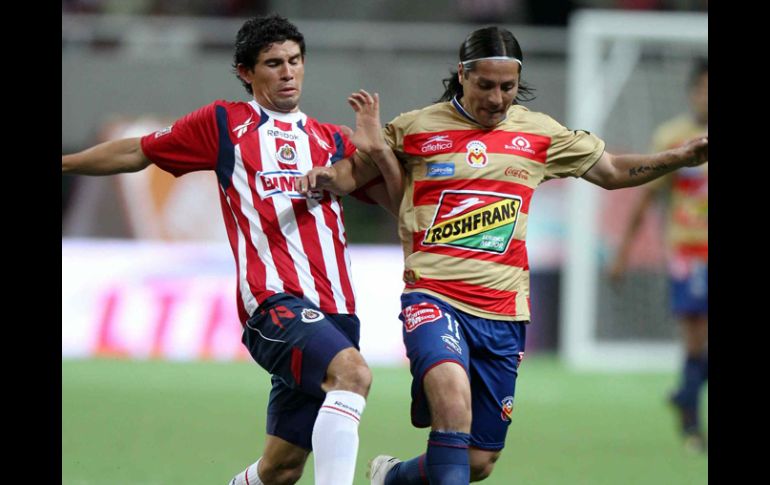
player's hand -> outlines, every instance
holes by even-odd
[[[303,176],[295,178],[295,187],[300,194],[307,196],[316,196],[318,191],[333,187],[336,177],[336,171],[331,167],[314,167]]]
[[[382,129],[379,114],[379,98],[378,93],[371,94],[361,88],[358,92],[352,93],[347,100],[349,104],[356,113],[356,128],[354,132],[347,127],[342,127],[343,132],[348,136],[353,144],[360,150],[366,153],[370,153],[387,149],[387,145],[382,134]]]
[[[686,166],[695,166],[700,165],[708,161],[708,135],[704,135],[690,140],[677,149],[682,151],[682,155],[686,161]]]

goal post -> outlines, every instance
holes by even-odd
[[[708,15],[703,13],[643,12],[597,10],[579,10],[572,15],[568,28],[567,75],[567,127],[592,131],[607,142],[607,151],[647,153],[654,129],[661,123],[687,110],[686,85],[694,58],[707,56],[708,34]],[[611,288],[605,271],[625,221],[613,207],[619,200],[614,191],[606,191],[580,179],[568,182],[566,198],[566,239],[560,303],[559,354],[570,368],[589,370],[654,370],[673,369],[682,355],[677,342],[677,329],[668,312],[666,275],[661,246],[649,245],[652,252],[643,263],[630,268],[623,289]],[[620,195],[628,206],[635,189],[624,189]]]

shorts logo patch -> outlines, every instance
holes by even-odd
[[[422,244],[427,246],[438,245],[501,254],[506,251],[512,238],[522,201],[519,196],[489,192],[447,190],[442,192],[431,226],[426,231]]]
[[[306,323],[313,323],[321,320],[325,317],[322,313],[314,309],[304,308],[301,313],[301,320]]]
[[[424,324],[434,322],[442,317],[442,312],[436,305],[428,303],[419,303],[404,308],[403,312],[405,328],[407,332],[412,332],[418,327]]]
[[[513,396],[508,396],[501,400],[501,419],[504,421],[509,422],[513,419],[511,419],[513,408]]]
[[[473,140],[466,145],[467,152],[466,156],[466,160],[469,166],[473,168],[482,168],[486,166],[488,162],[487,152],[487,146],[482,142],[478,140]]]
[[[459,341],[452,335],[445,334],[441,336],[442,341],[444,341],[446,348],[454,352],[459,355],[462,355],[462,349],[459,344]]]

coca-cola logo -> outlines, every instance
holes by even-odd
[[[504,172],[504,175],[517,178],[524,180],[528,180],[529,176],[528,170],[511,167],[507,167]]]

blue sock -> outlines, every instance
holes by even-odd
[[[700,355],[687,357],[683,368],[681,385],[675,396],[675,400],[683,410],[685,410],[687,416],[683,425],[686,430],[694,430],[698,428],[699,424],[699,393],[703,383],[707,380],[708,374],[708,354],[704,353]]]
[[[429,436],[426,458],[427,472],[431,485],[467,485],[470,481],[470,472],[468,450],[470,435],[466,433],[454,432],[442,432],[432,431]]]
[[[702,383],[704,383],[709,380],[708,379],[708,351],[705,351],[701,359],[701,377]]]
[[[384,481],[384,485],[426,485],[429,483],[425,465],[425,453],[410,460],[396,464],[388,473]]]

